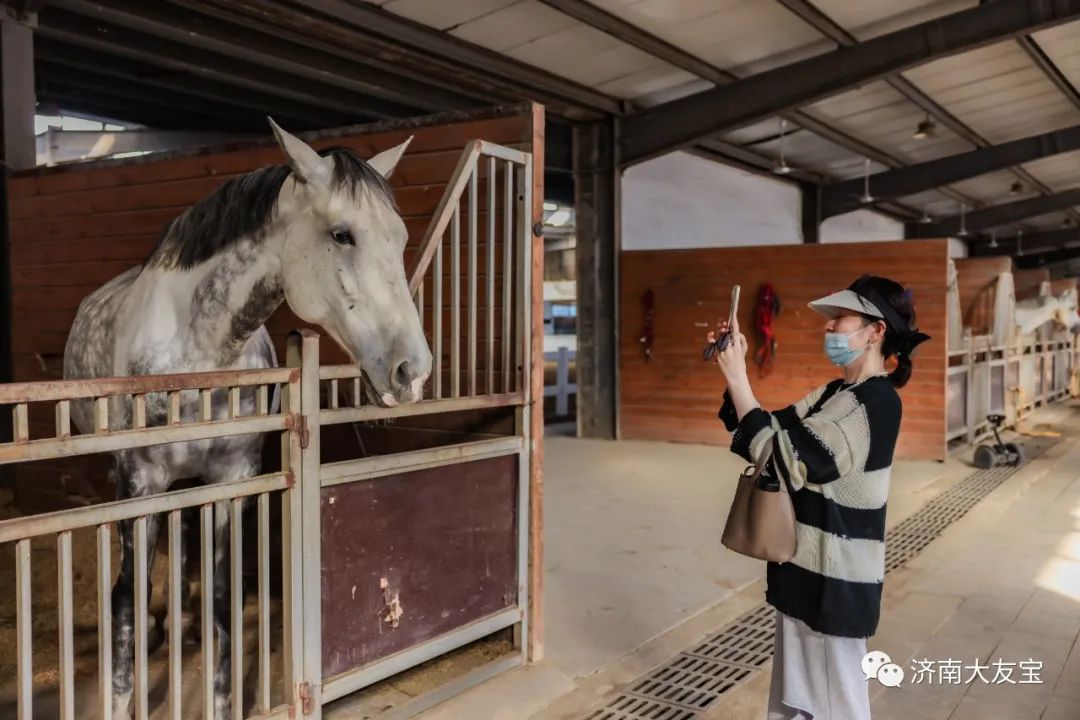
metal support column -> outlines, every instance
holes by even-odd
[[[576,126],[574,133],[574,164],[577,229],[576,265],[577,283],[577,401],[578,433],[580,437],[615,439],[618,435],[618,262],[620,242],[620,205],[621,175],[616,156],[617,141],[614,121],[607,120]]]
[[[14,378],[12,338],[11,277],[9,238],[8,192],[8,176],[11,171],[35,167],[36,149],[34,130],[35,98],[34,86],[32,29],[7,15],[8,9],[0,9],[0,158],[4,162],[0,169],[0,383],[11,382]],[[0,408],[0,442],[12,439],[12,415],[6,408]],[[11,480],[6,468],[0,471],[0,486],[7,485]]]
[[[822,197],[822,186],[809,183],[800,183],[802,240],[805,243],[820,243],[820,234]]]

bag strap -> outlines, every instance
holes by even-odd
[[[769,448],[756,465],[754,474],[752,475],[751,480],[756,483],[759,477],[772,458],[774,453],[775,433],[773,437],[769,442]],[[791,496],[795,491],[786,477],[781,477],[780,480],[786,492]]]

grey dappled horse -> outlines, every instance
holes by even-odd
[[[169,223],[148,259],[99,288],[81,303],[64,351],[64,377],[87,378],[274,367],[278,362],[264,323],[284,300],[300,319],[323,327],[360,367],[369,398],[384,407],[420,400],[433,361],[418,314],[409,293],[403,257],[407,233],[387,181],[409,141],[365,161],[349,149],[335,148],[320,153],[269,121],[289,164],[262,168],[229,181]],[[160,494],[178,479],[197,478],[210,485],[259,475],[262,436],[250,435],[170,444],[115,452],[114,473],[119,499]],[[120,526],[122,565],[113,592],[113,717],[129,718],[133,681],[133,523],[124,521]],[[215,512],[214,618],[219,637],[214,684],[216,717],[229,718],[231,679],[227,512]],[[109,430],[131,427],[131,400],[111,397],[108,410]],[[146,424],[165,424],[168,399],[160,392],[146,397]],[[71,417],[82,433],[94,431],[92,400],[72,404]],[[181,415],[184,422],[198,419],[198,392],[183,394]],[[213,395],[213,418],[228,417],[226,390]],[[149,518],[147,556],[152,558],[160,525],[157,517]],[[242,414],[254,413],[254,389],[242,397]],[[279,400],[274,396],[271,411],[276,413]]]

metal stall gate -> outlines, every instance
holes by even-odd
[[[165,685],[165,717],[214,717],[213,672],[216,662],[213,622],[214,523],[229,522],[233,717],[321,716],[322,705],[493,633],[512,630],[513,650],[401,709],[409,714],[525,660],[528,633],[533,319],[533,164],[529,153],[481,141],[469,142],[413,262],[409,282],[434,355],[433,376],[421,402],[387,409],[366,403],[359,371],[354,365],[319,365],[319,335],[307,330],[289,337],[287,368],[91,380],[19,383],[0,386],[0,404],[13,406],[14,441],[0,444],[0,465],[233,435],[278,432],[281,438],[281,469],[243,481],[0,521],[0,543],[14,543],[16,591],[17,718],[31,720],[36,700],[56,704],[63,719],[93,705],[92,716],[111,717],[111,588],[116,571],[114,523],[131,522],[134,528],[134,717],[162,713],[153,690]],[[31,542],[55,537],[59,653],[55,687],[35,688],[34,643]],[[368,423],[399,423],[392,432],[418,432],[419,424],[458,426],[466,418],[476,427],[464,438],[420,427],[435,439],[357,458],[337,459],[323,441],[336,430]],[[73,539],[93,539],[97,664],[95,677],[76,679],[75,644],[88,642],[75,632],[72,601]],[[185,656],[181,638],[184,595],[183,554],[185,510],[197,516],[201,627],[198,653]],[[167,653],[151,653],[152,616],[148,601],[157,527],[166,530]],[[274,609],[271,584],[272,502],[281,502],[280,609]],[[30,437],[28,408],[47,404],[56,422],[52,437]],[[93,403],[96,427],[93,433],[73,434],[69,417],[72,402]],[[157,393],[167,396],[169,415],[163,426],[146,426],[146,401]],[[245,548],[255,547],[254,600],[243,603]],[[123,427],[111,403],[129,397],[134,407],[132,423]],[[255,537],[244,537],[243,509],[247,501],[254,503]],[[181,396],[200,400],[198,418],[181,417]],[[228,417],[213,418],[210,398],[228,397]],[[256,397],[254,415],[242,415],[240,397]],[[280,410],[270,399],[281,390]],[[464,573],[440,576],[442,567]]]

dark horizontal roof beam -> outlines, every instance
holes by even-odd
[[[308,48],[297,48],[284,41],[220,19],[203,20],[167,3],[132,3],[125,0],[91,3],[80,0],[56,0],[39,15],[39,33],[63,34],[66,41],[99,47],[107,43],[117,53],[150,61],[158,51],[161,56],[160,64],[198,66],[200,74],[266,91],[279,88],[279,93],[295,96],[307,91],[328,98],[337,98],[332,105],[357,111],[366,116],[387,119],[417,114],[429,110],[458,109],[469,104],[441,105],[437,89],[429,94],[391,92],[370,77],[382,74]]]
[[[717,85],[725,85],[738,80],[739,76],[727,70],[715,66],[688,52],[585,0],[539,0],[545,4],[575,19],[661,60]],[[896,158],[802,111],[794,110],[783,115],[791,122],[843,148],[886,165],[893,167],[901,164]]]
[[[909,227],[910,237],[931,237],[958,236],[962,228],[969,233],[979,232],[1011,223],[1080,205],[1080,188],[1074,188],[1054,194],[1037,196],[1014,202],[1001,204],[966,213],[963,217],[956,215],[926,224],[913,224]]]
[[[972,255],[1012,255],[1022,248],[1025,253],[1033,253],[1044,252],[1059,249],[1071,243],[1080,243],[1080,228],[1071,227],[1058,230],[1028,233],[1021,236],[1015,235],[1008,237],[997,237],[991,240],[984,237],[974,238],[969,241],[969,247]]]
[[[1043,0],[1005,0],[991,5],[972,8],[755,75],[733,83],[632,113],[620,119],[623,163],[632,164],[677,149],[714,134],[755,122],[920,64],[1080,17],[1080,0],[1057,0],[1049,4]]]
[[[1080,258],[1080,247],[1054,249],[1048,252],[1034,253],[1030,254],[1026,251],[1021,255],[1014,255],[1014,264],[1021,269],[1027,269],[1040,268],[1067,263]]]
[[[384,119],[415,113],[414,109],[377,100],[349,90],[266,68],[256,63],[243,61],[185,45],[169,39],[149,36],[123,27],[99,21],[88,22],[80,16],[61,11],[47,10],[40,15],[36,35],[48,42],[54,50],[59,46],[75,46],[95,51],[101,54],[121,57],[212,81],[233,85],[311,105],[313,110],[323,108],[335,113],[347,108],[356,110],[355,116]]]
[[[412,53],[429,59],[436,58],[457,65],[459,75],[474,76],[477,83],[490,82],[493,78],[515,89],[517,97],[531,97],[551,106],[556,112],[594,118],[599,113],[620,114],[623,109],[622,101],[610,95],[508,57],[504,55],[391,13],[373,5],[342,0],[294,0],[294,4],[307,9],[312,17],[329,17],[354,29],[362,36],[377,36],[395,41],[398,55]]]
[[[266,122],[264,117],[258,126],[251,117],[240,115],[229,109],[208,103],[195,107],[161,103],[160,99],[137,98],[108,91],[94,90],[54,81],[46,83],[39,81],[36,89],[38,102],[55,104],[62,110],[92,114],[103,118],[136,123],[159,129],[236,131],[243,132],[262,131]],[[124,108],[122,113],[117,113],[117,108]]]
[[[136,89],[151,96],[159,90],[175,92],[178,98],[185,100],[188,106],[206,101],[211,101],[228,107],[248,110],[261,117],[268,116],[303,120],[305,127],[341,126],[357,122],[370,117],[358,114],[351,115],[320,108],[314,104],[297,102],[276,96],[184,74],[166,73],[140,77],[114,58],[86,56],[50,45],[51,41],[43,39],[35,44],[35,66],[37,74],[88,87],[106,87],[118,85]]]
[[[869,180],[871,195],[876,198],[892,198],[915,194],[980,175],[1034,160],[1080,149],[1080,125],[1070,128],[966,152],[872,175]],[[863,179],[859,179],[831,184],[823,188],[822,213],[825,218],[845,213],[865,206],[860,200],[863,190]]]

